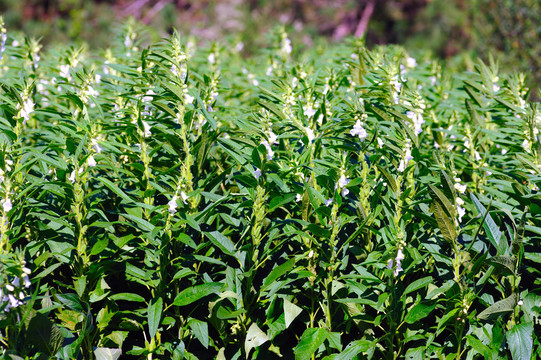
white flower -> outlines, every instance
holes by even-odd
[[[493,92],[498,92],[500,89],[499,85],[497,83],[493,83]]]
[[[185,98],[184,99],[186,104],[192,104],[194,100],[194,97],[188,94],[185,94]]]
[[[23,123],[27,123],[25,122],[30,119],[30,115],[34,110],[34,103],[31,98],[28,97],[25,101],[24,101],[22,106],[18,105],[19,111],[18,117],[24,119]]]
[[[177,197],[175,194],[172,199],[168,202],[168,206],[169,206],[168,210],[172,216],[173,215],[177,212]]]
[[[381,149],[383,147],[384,143],[382,139],[378,137],[377,139],[378,147],[379,148]]]
[[[421,113],[419,112],[408,111],[406,114],[408,118],[412,119],[415,134],[418,135],[423,132],[422,131],[422,126],[425,122]]]
[[[262,140],[261,145],[262,143],[265,147],[267,151],[267,160],[272,160],[274,153],[274,152],[271,147],[271,146],[267,140]]]
[[[292,50],[291,42],[289,38],[288,39],[287,37],[282,40],[282,51],[287,54],[291,54]]]
[[[399,248],[397,252],[396,261],[399,262],[405,258],[401,248]]]
[[[142,122],[144,129],[143,136],[146,138],[151,136],[151,127],[147,122],[143,120]]]
[[[502,155],[504,155],[509,151],[506,149],[502,149],[501,152]]]
[[[182,200],[184,204],[187,204],[186,200],[188,199],[188,195],[183,191],[181,191],[180,195]]]
[[[459,222],[463,221],[462,220],[462,218],[465,214],[465,209],[458,204],[457,204],[458,221]],[[460,198],[457,198],[457,203],[458,203],[458,199]]]
[[[413,68],[417,66],[417,64],[416,59],[412,57],[408,57],[406,60],[406,63],[407,67]]]
[[[5,213],[9,212],[12,208],[12,204],[10,199],[8,198],[4,200],[3,205],[3,209]]]
[[[185,103],[188,104],[192,104],[194,100],[194,97],[186,93],[184,99]]]
[[[125,47],[130,48],[132,47],[133,43],[133,42],[130,36],[128,34],[125,36],[124,43]]]
[[[242,51],[244,47],[244,43],[242,42],[238,42],[235,47],[236,51],[238,52]]]
[[[346,188],[343,188],[341,192],[341,196],[344,197],[348,195],[350,191]]]
[[[399,166],[397,170],[400,172],[403,172],[407,167],[410,160],[413,160],[413,158],[411,154],[411,146],[408,141],[406,144],[406,148],[403,159],[401,159]]]
[[[315,138],[314,133],[312,129],[308,127],[305,127],[305,129],[308,139],[309,143],[313,143],[312,142]]]
[[[306,106],[308,107],[303,108],[305,116],[309,118],[311,118],[315,115],[316,111],[310,106]]]
[[[437,80],[436,76],[430,76],[429,79],[431,83],[432,86],[436,85],[437,81]]]
[[[400,262],[398,262],[395,270],[394,271],[394,275],[395,277],[398,276],[401,271],[403,271],[403,269]]]
[[[366,131],[362,126],[362,124],[360,120],[357,120],[357,121],[353,128],[350,132],[351,135],[354,136],[358,135],[360,140],[363,141],[368,135]]]
[[[271,144],[277,144],[278,142],[277,140],[278,136],[271,130],[270,129],[268,133],[267,133],[270,145]]]
[[[454,187],[459,193],[464,194],[467,188],[467,186],[460,183],[460,178],[455,178],[455,182]]]
[[[300,194],[296,194],[296,202],[302,201],[302,195]]]
[[[346,178],[345,175],[342,174],[339,180],[338,185],[341,189],[342,188],[349,184],[350,180],[351,179]]]
[[[95,148],[93,149],[97,152],[95,153],[101,153],[102,149],[102,147],[101,147],[96,139],[91,139],[91,145]]]
[[[143,102],[147,103],[152,101],[153,99],[153,95],[156,95],[154,91],[152,90],[148,90],[145,95],[142,99]]]
[[[97,164],[93,156],[91,155],[90,155],[87,160],[87,163],[89,167],[93,167]]]
[[[87,90],[88,94],[89,95],[94,97],[98,97],[99,96],[99,92],[92,87],[93,86],[88,86]]]
[[[214,53],[210,53],[208,56],[208,61],[210,64],[214,64],[216,59],[215,60],[215,55]]]
[[[60,76],[69,80],[71,78],[70,73],[70,66],[68,65],[62,64],[64,65],[60,65]]]
[[[333,202],[333,198],[329,198],[331,199],[328,199],[324,201],[325,205],[326,206],[330,206]]]
[[[29,288],[31,285],[30,279],[29,278],[27,274],[23,274],[23,280],[25,288]]]
[[[71,183],[74,183],[76,179],[76,174],[75,170],[73,170],[70,175],[68,179]]]
[[[254,172],[254,175],[256,179],[260,179],[259,178],[261,175],[261,170],[258,168],[256,168]]]

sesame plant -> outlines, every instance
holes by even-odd
[[[425,57],[414,58],[400,47],[365,48],[360,40],[299,50],[282,28],[269,36],[268,47],[248,59],[242,56],[242,44],[226,43],[200,44],[177,33],[159,43],[143,46],[144,34],[130,22],[116,34],[117,45],[102,52],[64,45],[43,49],[35,38],[15,38],[2,25],[0,57],[0,346],[5,359],[116,359],[120,358],[173,359],[452,359],[527,359],[541,357],[541,194],[541,107],[526,100],[529,93],[524,74],[500,74],[495,62],[462,69]]]

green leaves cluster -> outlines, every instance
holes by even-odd
[[[402,48],[367,49],[355,41],[329,49],[315,48],[291,57],[285,31],[276,31],[272,49],[244,60],[231,44],[198,45],[175,35],[145,49],[140,45],[136,27],[128,25],[118,38],[118,46],[101,53],[86,53],[83,49],[59,47],[40,53],[36,62],[31,41],[6,47],[2,63],[0,123],[1,223],[2,259],[12,259],[17,248],[23,251],[32,284],[19,305],[0,315],[2,345],[12,356],[115,359],[123,356],[187,359],[297,358],[308,359],[487,357],[529,358],[540,354],[539,236],[541,228],[538,188],[541,160],[538,128],[541,118],[538,106],[524,101],[528,91],[521,76],[504,77],[491,65],[479,64],[473,73],[448,72],[426,57],[412,61]],[[9,290],[20,270],[8,270],[1,286],[4,295]]]

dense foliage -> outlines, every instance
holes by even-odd
[[[239,44],[218,44],[205,48],[176,35],[148,48],[140,48],[137,29],[127,26],[113,48],[100,53],[72,47],[56,47],[42,53],[36,40],[1,35],[0,178],[1,215],[0,232],[0,331],[3,353],[8,358],[81,358],[114,359],[127,357],[177,359],[309,358],[342,359],[504,358],[525,359],[541,355],[540,289],[541,179],[541,109],[528,101],[524,75],[500,75],[496,65],[479,63],[472,71],[456,72],[429,58],[413,58],[401,47],[383,47],[368,51],[360,41],[298,53],[284,31],[276,31],[269,46],[252,59],[241,58]]]

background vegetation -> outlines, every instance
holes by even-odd
[[[488,62],[489,53],[499,59],[503,70],[527,72],[532,86],[539,88],[541,73],[538,60],[541,56],[541,25],[536,16],[541,12],[541,4],[536,0],[447,0],[319,0],[315,1],[301,0],[218,0],[191,1],[187,0],[139,0],[135,1],[117,0],[1,0],[0,9],[10,30],[21,29],[24,33],[43,38],[44,43],[59,41],[83,41],[95,47],[110,46],[110,30],[122,19],[131,16],[149,26],[148,31],[154,41],[178,28],[183,34],[214,40],[234,36],[244,42],[246,55],[265,44],[265,36],[278,22],[287,26],[295,43],[312,44],[323,36],[334,41],[349,35],[365,35],[368,48],[376,44],[401,44],[411,50],[429,50],[442,59],[466,53],[474,59],[478,57]],[[538,92],[532,91],[532,96],[536,97]],[[362,26],[364,18],[369,20]]]

